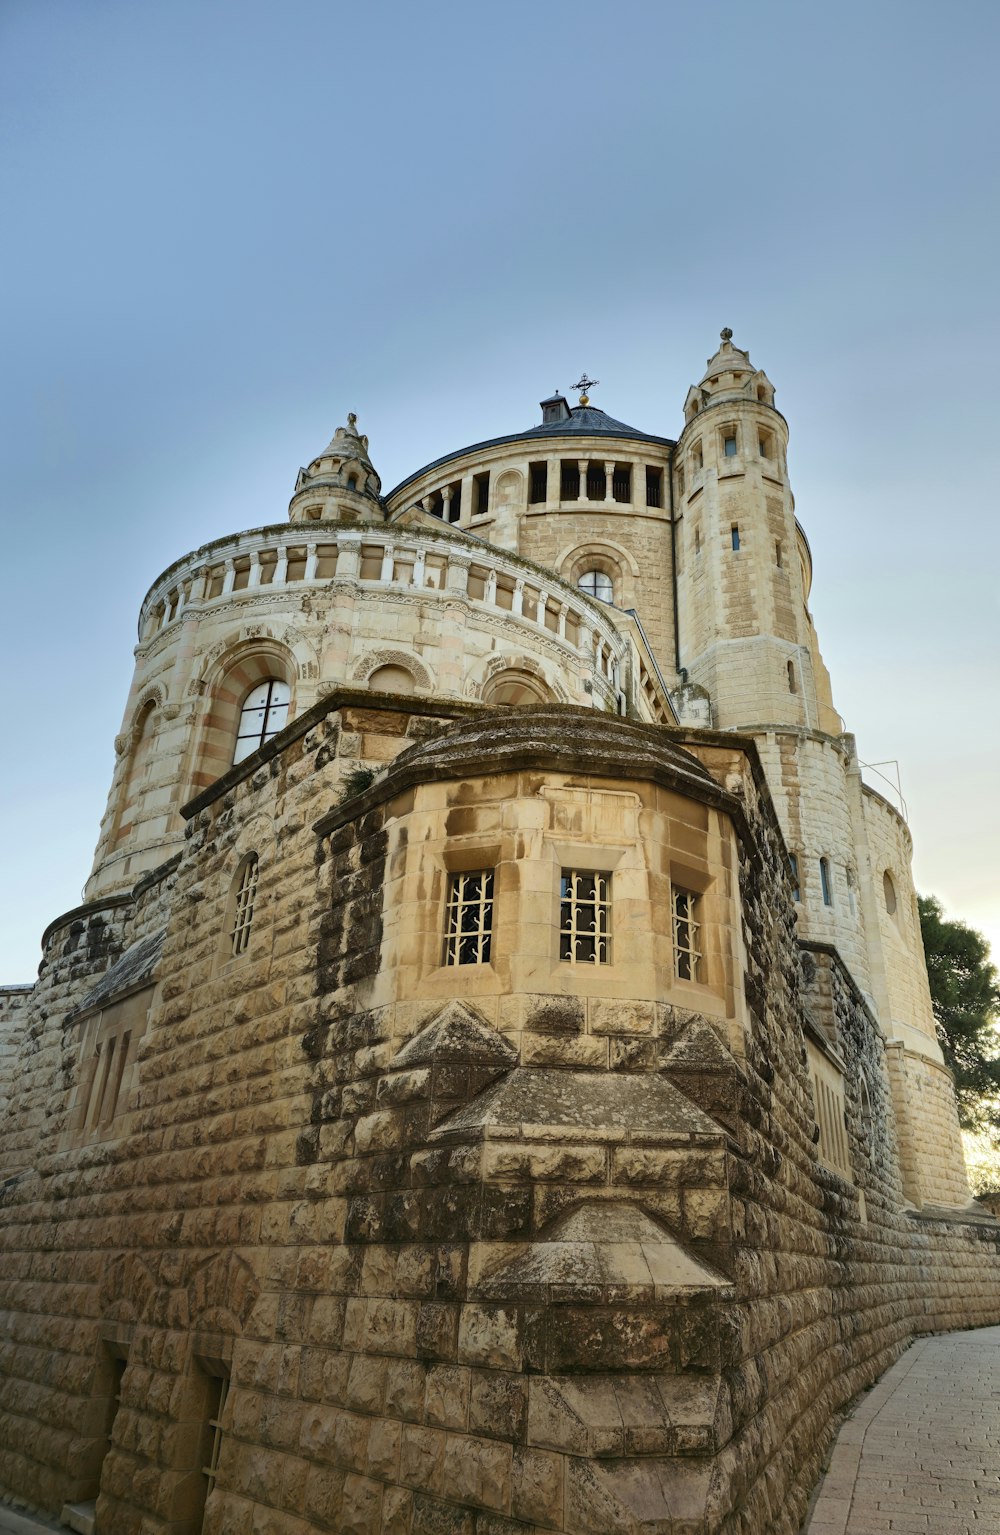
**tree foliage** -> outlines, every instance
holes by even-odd
[[[959,921],[946,919],[939,902],[932,897],[917,898],[934,1015],[945,1060],[954,1074],[961,1122],[966,1129],[979,1130],[1000,1124],[1000,977],[990,960],[989,945],[983,935]]]

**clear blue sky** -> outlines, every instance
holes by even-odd
[[[1000,942],[997,441],[998,4],[963,0],[947,9],[918,0],[729,3],[361,4],[247,0],[5,0],[0,9],[0,192],[3,204],[0,475],[3,515],[3,634],[7,671],[0,979],[31,979],[44,924],[79,900],[103,811],[131,668],[138,601],[161,568],[211,536],[284,518],[296,472],[353,408],[386,486],[448,449],[534,423],[539,399],[587,369],[603,381],[595,403],[649,431],[677,435],[684,396],[726,325],[772,379],[791,428],[790,472],[817,566],[812,603],[837,702],[867,761],[899,757],[915,836],[918,885]]]

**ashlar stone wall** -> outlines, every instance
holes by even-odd
[[[67,1500],[93,1498],[107,1535],[322,1535],[710,1535],[793,1535],[839,1411],[923,1326],[1000,1317],[996,1223],[913,1218],[904,1209],[883,1039],[834,950],[815,947],[801,964],[784,846],[752,743],[729,735],[668,733],[569,708],[434,716],[416,704],[342,697],[315,711],[281,748],[266,748],[187,807],[189,833],[178,864],[103,916],[72,917],[57,929],[33,1004],[33,1071],[15,1133],[21,1164],[0,1194],[0,1481],[7,1491],[55,1515]],[[74,1016],[145,938],[166,928],[128,1111],[107,1140],[73,1143]],[[595,859],[612,852],[612,938],[622,944],[606,973],[553,959],[551,878],[588,844]],[[497,859],[496,963],[487,985],[440,963],[447,875],[492,851]],[[714,961],[699,984],[669,974],[664,906],[682,873],[702,895]],[[818,1143],[806,1040],[841,1070],[851,1177],[826,1166]],[[259,867],[248,947],[234,954],[232,890],[255,852]],[[390,765],[370,787],[340,803],[346,772],[363,762]],[[601,795],[619,809],[602,841]]]

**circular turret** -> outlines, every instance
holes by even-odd
[[[380,479],[368,456],[368,438],[358,432],[356,414],[348,414],[347,424],[337,428],[329,444],[306,468],[300,468],[293,496],[289,505],[289,519],[294,522],[323,521],[352,519],[383,521]]]

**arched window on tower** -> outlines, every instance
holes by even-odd
[[[578,587],[587,594],[604,602],[612,603],[614,594],[612,578],[604,572],[596,569],[590,569],[580,575],[577,582]]]
[[[233,760],[234,765],[242,761],[279,732],[286,723],[290,698],[290,689],[287,683],[275,678],[270,678],[254,686],[245,699],[241,711]]]

